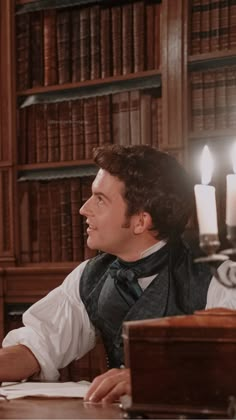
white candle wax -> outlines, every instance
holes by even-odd
[[[236,226],[236,174],[227,175],[226,180],[227,193],[226,196],[226,224],[229,226]]]
[[[218,234],[217,217],[216,204],[215,191],[215,187],[207,185],[195,185],[194,189],[196,201],[197,215],[198,219],[199,229],[200,235],[207,234]]]

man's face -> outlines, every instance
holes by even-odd
[[[122,196],[122,191],[124,188],[124,184],[117,178],[109,174],[106,170],[100,169],[92,185],[92,195],[81,208],[80,213],[86,217],[88,226],[87,232],[88,236],[87,244],[92,249],[96,249],[116,255],[116,256],[125,257],[130,248],[135,236],[133,232],[133,218],[136,216],[132,216],[127,223],[126,212],[127,206]]]

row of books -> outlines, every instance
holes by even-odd
[[[196,54],[209,52],[211,51],[224,50],[236,47],[236,0],[192,0],[191,17],[191,37],[190,54]]]
[[[74,261],[78,262],[96,255],[96,252],[89,249],[86,242],[87,236],[86,232],[87,226],[83,217],[79,213],[80,206],[91,196],[91,189],[92,177],[81,177],[83,178],[60,179],[56,179],[49,181],[24,181],[19,184],[19,205],[20,247],[20,257],[21,263],[55,262]]]
[[[232,66],[214,70],[202,71],[195,71],[191,73],[191,100],[192,130],[196,131],[203,130],[211,130],[228,128],[232,128],[236,127],[236,67]]]
[[[149,144],[155,146],[160,146],[162,142],[162,106],[160,97],[155,96],[155,91],[147,90],[134,90],[127,92],[122,92],[114,94],[55,103],[41,104],[36,104],[19,110],[18,149],[18,160],[20,164],[92,159],[93,148],[105,144],[114,143],[126,145],[131,144]]]
[[[16,19],[16,49],[17,89],[22,90],[36,86],[45,86],[90,80],[154,69],[159,67],[160,55],[160,19],[161,3],[148,3],[143,0],[116,6],[95,5],[90,7],[78,7],[47,10],[18,15]]]

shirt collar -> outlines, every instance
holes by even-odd
[[[158,242],[147,249],[140,254],[140,258],[143,258],[148,256],[162,248],[167,242],[168,241],[162,240],[160,241],[158,241]]]

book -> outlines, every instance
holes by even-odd
[[[71,80],[71,55],[72,57],[71,48],[71,15],[69,10],[65,9],[59,9],[57,13],[56,30],[57,51],[58,57],[58,83],[60,84],[69,83]]]
[[[58,68],[57,45],[57,19],[56,10],[51,9],[47,10],[47,8],[44,12],[43,36],[44,42],[44,85],[47,86],[53,85],[58,83],[58,74],[57,70]]]
[[[90,58],[91,62],[90,77],[91,80],[97,79],[101,77],[101,72],[100,49],[100,7],[97,5],[90,7]]]

